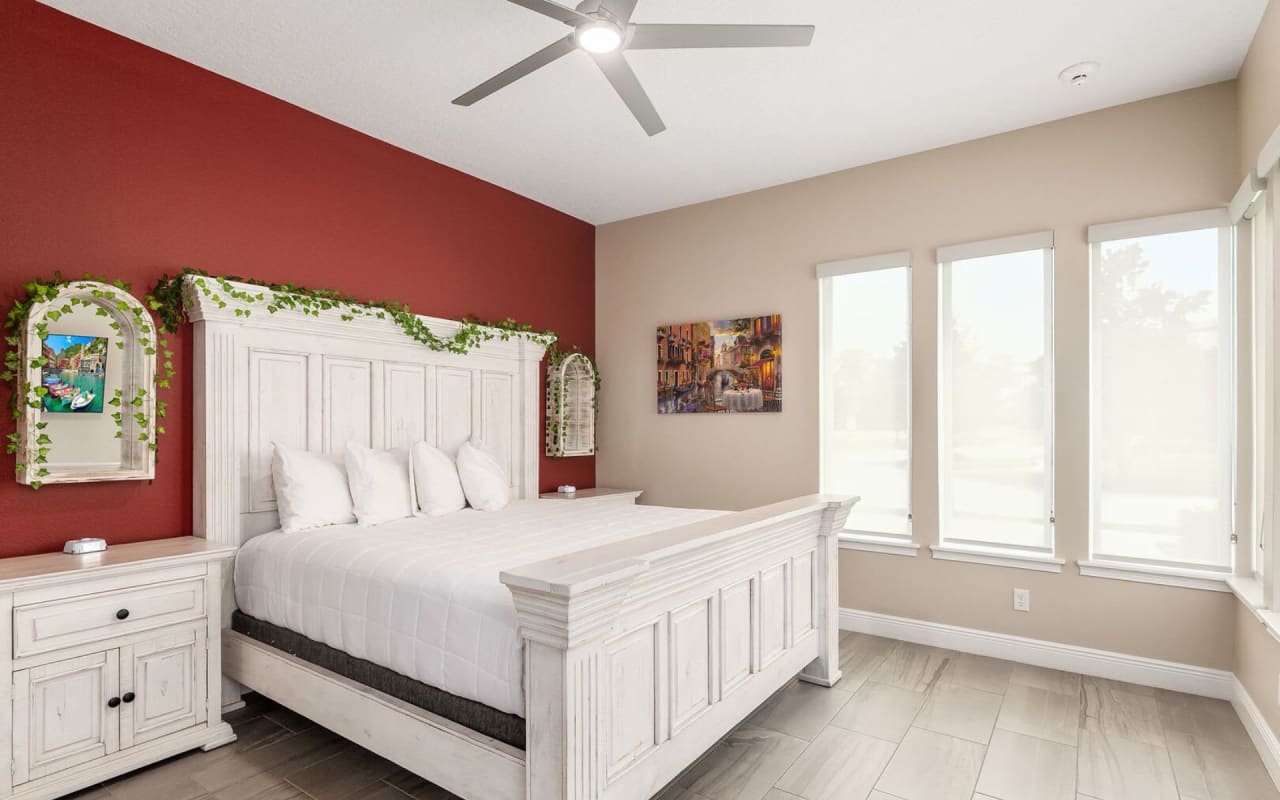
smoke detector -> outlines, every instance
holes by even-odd
[[[1081,86],[1085,85],[1100,66],[1097,62],[1087,61],[1072,65],[1063,70],[1059,74],[1059,78],[1063,81],[1069,83],[1074,86]]]

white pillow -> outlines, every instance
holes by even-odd
[[[457,469],[467,501],[474,508],[484,511],[496,511],[506,506],[510,500],[509,483],[504,470],[496,457],[486,449],[472,442],[465,442],[459,449],[457,459]]]
[[[293,448],[280,443],[273,443],[272,472],[281,527],[286,534],[326,526],[356,522],[345,467],[341,462],[327,455]]]
[[[345,458],[355,516],[360,526],[371,526],[414,515],[408,451],[403,449],[376,450],[357,443],[348,443]]]
[[[446,453],[425,442],[416,442],[411,449],[411,464],[417,496],[417,504],[421,511],[431,516],[438,516],[463,509],[466,505],[466,500],[454,460]]]

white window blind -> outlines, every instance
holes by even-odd
[[[1230,567],[1233,502],[1234,386],[1233,344],[1234,265],[1231,228],[1225,210],[1091,228],[1091,547],[1094,558],[1193,568],[1226,569]]]
[[[1053,241],[1051,232],[939,249],[939,310],[940,515],[942,544],[1052,553],[1053,387],[1052,307]]]
[[[899,253],[818,266],[823,306],[822,401],[822,490],[861,496],[845,527],[855,533],[910,538],[911,425],[910,270],[908,253]]]

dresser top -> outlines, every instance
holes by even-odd
[[[599,488],[579,489],[573,493],[546,492],[540,495],[540,499],[548,499],[565,500],[598,498],[625,495],[633,495],[637,497],[642,494],[643,490],[634,490],[597,487]]]
[[[230,558],[236,553],[234,547],[195,537],[188,536],[109,546],[107,550],[94,553],[75,555],[58,552],[0,559],[0,588],[11,589],[13,583],[44,582],[95,576],[99,574]]]

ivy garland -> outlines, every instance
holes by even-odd
[[[113,305],[120,313],[132,313],[138,333],[138,344],[148,356],[162,352],[161,367],[155,372],[153,388],[137,387],[134,397],[124,398],[122,390],[116,389],[107,403],[115,409],[112,414],[117,438],[123,437],[125,407],[134,409],[132,416],[137,425],[138,438],[154,451],[158,449],[158,438],[165,430],[157,421],[166,415],[166,403],[156,402],[156,420],[151,419],[145,411],[145,402],[149,392],[168,387],[174,373],[172,357],[167,341],[158,336],[155,325],[143,309],[118,298],[118,293],[130,293],[130,284],[87,274],[79,281],[67,281],[56,271],[51,281],[33,280],[23,285],[24,294],[16,300],[7,313],[4,325],[6,331],[4,365],[0,378],[13,384],[10,402],[13,421],[19,421],[26,409],[40,409],[49,390],[41,384],[33,384],[25,378],[29,369],[41,369],[48,363],[43,353],[24,359],[22,345],[31,310],[38,302],[52,305],[35,327],[36,335],[43,340],[48,332],[48,325],[73,312],[76,307],[94,308],[97,315],[108,318],[109,325],[117,333],[116,348],[124,348],[120,324],[106,308]],[[49,423],[42,421],[36,424],[37,437],[29,445],[25,461],[17,462],[16,469],[31,476],[28,485],[37,490],[48,473],[47,460],[52,441],[46,430]],[[6,453],[17,454],[22,448],[22,435],[17,431],[6,434]],[[88,290],[96,302],[77,296],[62,296],[67,288],[79,291]]]
[[[160,335],[175,333],[186,321],[186,291],[197,291],[221,309],[235,301],[242,306],[235,309],[236,316],[249,317],[256,305],[273,314],[287,309],[316,317],[334,312],[344,321],[370,317],[395,323],[408,337],[434,351],[465,354],[488,340],[522,338],[548,348],[550,362],[556,366],[577,349],[562,352],[555,347],[557,336],[552,330],[534,331],[532,327],[509,318],[486,323],[468,315],[456,331],[448,337],[437,336],[404,302],[363,300],[331,289],[313,289],[287,283],[271,283],[243,277],[213,276],[204,271],[187,268],[175,275],[164,274],[144,298],[144,305],[157,317],[154,323],[144,311],[117,298],[117,292],[131,292],[129,283],[87,275],[80,281],[67,281],[56,271],[51,281],[34,280],[24,284],[24,294],[14,301],[5,319],[6,348],[1,379],[14,385],[10,406],[14,421],[20,420],[26,409],[39,409],[48,390],[26,380],[27,368],[36,369],[45,366],[43,354],[23,362],[22,343],[31,308],[37,303],[56,302],[67,287],[84,290],[92,280],[115,288],[91,290],[97,303],[78,297],[64,297],[62,305],[48,311],[45,320],[55,322],[78,306],[95,307],[98,315],[111,318],[105,304],[135,316],[141,346],[148,355],[161,354],[153,390],[169,388],[175,369],[167,341]],[[148,390],[139,386],[135,397],[123,398],[119,389],[110,400],[118,438],[122,436],[124,415],[132,406],[140,437],[154,452],[165,429],[156,422],[166,416],[166,403],[156,402],[156,420],[151,420],[143,410]],[[17,469],[42,478],[48,475],[47,458],[51,444],[46,422],[36,424],[38,436]],[[6,451],[13,455],[21,449],[21,434],[14,432],[6,435]],[[47,334],[47,321],[36,324],[36,332],[42,340]],[[111,327],[120,334],[119,322],[110,318]],[[42,484],[38,479],[28,483],[35,490]],[[237,283],[256,287],[253,291],[237,287]],[[596,390],[600,384],[599,371],[595,370]],[[122,349],[125,343],[118,336],[116,346]]]

